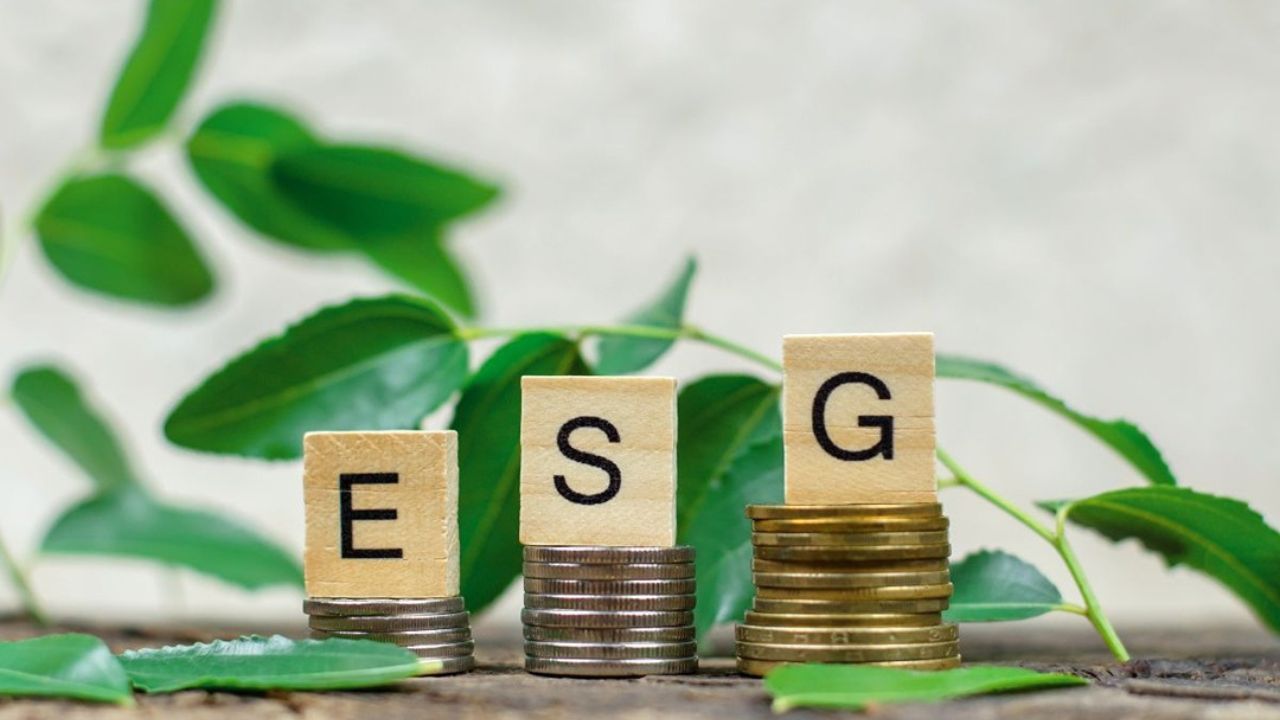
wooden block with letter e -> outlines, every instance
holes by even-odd
[[[384,598],[420,598],[456,596],[459,590],[457,434],[452,431],[396,431],[388,432],[311,432],[304,437],[304,493],[306,515],[305,582],[309,597]]]
[[[675,379],[651,377],[527,377],[522,378],[520,540],[527,545],[672,546],[675,542]]]
[[[784,338],[784,382],[785,502],[795,504],[839,504],[936,501],[934,412],[933,387],[935,372],[932,333],[828,335],[791,335]]]

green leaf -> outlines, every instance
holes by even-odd
[[[288,459],[300,457],[303,433],[314,430],[381,430],[417,428],[423,418],[450,397],[464,382],[467,371],[467,348],[447,314],[429,300],[388,295],[325,308],[231,361],[187,395],[166,419],[165,434],[172,442],[192,449],[270,459]]]
[[[519,497],[521,378],[526,375],[577,375],[590,374],[576,343],[561,336],[541,333],[518,336],[494,352],[467,384],[456,407],[451,427],[458,432],[460,477],[459,490],[459,529],[462,549],[461,566],[463,593],[470,607],[476,612],[493,602],[521,572],[522,559],[519,537]]]
[[[272,167],[272,175],[284,193],[297,204],[357,238],[364,238],[418,232],[479,210],[497,197],[498,187],[443,166],[390,149],[353,145],[325,145],[288,152],[278,157]]]
[[[421,661],[410,651],[391,644],[362,640],[333,639],[296,641],[280,636],[265,637],[247,636],[235,640],[129,651],[122,653],[120,659],[135,687],[149,693],[166,693],[195,688],[234,691],[295,690],[335,690],[382,686],[438,668],[440,661]]]
[[[602,375],[612,375],[636,372],[646,368],[662,356],[673,344],[674,340],[615,335],[605,335],[599,340],[597,372]],[[676,330],[682,327],[687,296],[691,282],[696,272],[697,264],[693,258],[689,258],[675,281],[653,302],[626,318],[626,325]]]
[[[751,525],[745,514],[746,504],[781,503],[783,495],[783,460],[782,437],[778,434],[752,447],[735,459],[718,488],[708,494],[700,510],[679,533],[680,541],[694,547],[697,553],[697,597],[695,619],[698,635],[706,641],[708,629],[718,624],[742,618],[754,595],[751,567]]]
[[[974,380],[1005,387],[1043,406],[1075,423],[1121,455],[1152,483],[1158,485],[1177,485],[1176,479],[1159,450],[1141,429],[1126,420],[1103,420],[1080,413],[1058,398],[1045,391],[1030,380],[996,364],[963,357],[939,355],[936,360],[936,371],[939,378]]]
[[[85,289],[119,298],[167,306],[185,306],[206,297],[213,288],[213,276],[189,236],[168,210],[148,189],[124,175],[108,174],[67,180],[41,208],[34,224],[45,256],[66,280]]]
[[[22,370],[14,380],[11,391],[12,398],[29,420],[45,437],[66,454],[92,479],[101,491],[136,484],[138,480],[130,466],[114,433],[97,411],[89,405],[72,378],[58,368],[51,366],[33,366]]]
[[[132,705],[133,698],[129,680],[123,668],[104,643],[96,637],[82,634],[55,634],[20,641],[0,643],[0,696],[52,697]]]
[[[1024,668],[997,666],[970,666],[949,670],[928,672],[867,665],[806,665],[782,665],[769,673],[764,682],[765,688],[773,698],[773,710],[780,713],[801,707],[853,710],[862,710],[876,705],[915,702],[932,702],[971,695],[1086,685],[1086,679],[1072,675],[1039,672]]]
[[[152,0],[143,30],[121,72],[110,97],[100,130],[100,143],[104,148],[119,149],[133,146],[152,138],[163,130],[185,93],[198,62],[216,6],[215,0]]]
[[[41,551],[46,553],[126,556],[181,566],[247,589],[255,589],[276,585],[302,586],[302,573],[292,555],[246,526],[229,518],[205,511],[166,504],[153,498],[140,488],[133,487],[101,493],[71,507],[58,518],[43,539]]]
[[[969,555],[951,566],[951,577],[954,589],[949,609],[943,613],[948,622],[986,622],[1020,620],[1038,616],[1053,610],[1063,602],[1059,590],[1032,565],[1008,553],[984,550]]]
[[[309,214],[281,192],[270,176],[270,169],[280,154],[318,146],[318,142],[298,120],[280,109],[249,102],[233,102],[219,107],[205,118],[187,142],[187,156],[193,171],[205,188],[229,211],[247,225],[265,236],[289,246],[314,251],[351,251],[355,242],[335,227]]]
[[[1243,502],[1181,488],[1158,486],[1117,490],[1066,504],[1064,511],[1072,522],[1095,530],[1113,541],[1137,539],[1148,549],[1162,556],[1168,566],[1187,565],[1219,581],[1244,601],[1273,632],[1280,632],[1280,532],[1267,525],[1262,517]]]
[[[476,314],[475,302],[462,268],[449,252],[440,229],[431,229],[422,233],[378,237],[361,240],[358,245],[371,260],[385,271],[450,308],[466,318],[473,318]]]

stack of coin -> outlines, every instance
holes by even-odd
[[[692,547],[525,546],[524,551],[524,609],[522,614],[527,670],[536,674],[587,677],[631,677],[659,674],[682,674],[696,671],[698,664],[692,611],[695,605],[694,552]]]
[[[753,576],[756,592],[753,607],[736,630],[736,652],[739,671],[760,676],[781,663],[861,663],[920,669],[945,669],[959,666],[957,627],[942,621],[941,612],[948,607],[953,588],[949,576],[948,522],[937,503],[846,505],[752,505],[746,510],[753,523]]]
[[[363,639],[396,644],[412,651],[424,660],[438,660],[444,664],[440,674],[461,673],[475,668],[474,649],[468,617],[461,596],[438,598],[306,598],[303,608],[308,615],[312,639],[334,638]]]

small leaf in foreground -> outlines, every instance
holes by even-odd
[[[68,698],[80,700],[132,705],[133,698],[129,680],[117,659],[99,638],[83,634],[56,634],[21,641],[0,643],[0,695],[11,696]]]
[[[236,691],[291,690],[333,690],[382,686],[432,670],[431,662],[420,662],[414,653],[394,645],[364,640],[329,639],[296,641],[280,636],[269,637],[247,636],[235,640],[129,651],[121,654],[120,659],[134,686],[148,693],[166,693],[195,688]]]
[[[1023,668],[996,666],[969,666],[956,669],[928,672],[864,665],[810,665],[783,665],[769,673],[764,682],[765,689],[772,695],[774,712],[784,712],[801,707],[858,710],[882,704],[917,702],[932,702],[971,695],[1088,685],[1085,679],[1072,675],[1039,672]]]
[[[191,449],[269,459],[290,459],[300,457],[304,432],[311,431],[414,429],[461,386],[467,373],[467,348],[448,315],[430,300],[398,296],[384,296],[325,308],[228,363],[185,397],[166,419],[165,434],[174,443]]]
[[[1185,488],[1157,486],[1118,490],[1065,504],[1067,517],[1075,523],[1097,531],[1112,541],[1138,539],[1147,549],[1160,554],[1169,566],[1184,564],[1206,574],[1222,583],[1244,601],[1273,632],[1280,632],[1280,533],[1245,503],[1233,499],[1201,493]],[[1063,504],[1045,503],[1046,508],[1055,509]]]
[[[104,148],[118,149],[136,145],[153,137],[163,130],[185,93],[198,62],[216,6],[215,0],[151,0],[143,29],[114,86],[100,129],[100,142]]]
[[[996,364],[963,357],[938,355],[936,361],[937,378],[974,380],[1007,388],[1043,406],[1075,423],[1121,455],[1154,485],[1177,485],[1176,479],[1159,450],[1145,433],[1135,425],[1125,420],[1104,420],[1078,412],[1028,379]]]
[[[211,293],[214,283],[212,274],[189,236],[169,211],[146,187],[123,175],[111,174],[68,179],[39,210],[34,226],[42,249],[49,262],[70,282],[85,289],[123,299],[167,306],[190,305]]]
[[[661,357],[673,344],[674,340],[616,335],[605,335],[599,340],[598,351],[597,373],[604,375],[626,374],[644,369]],[[625,321],[627,325],[676,330],[682,327],[685,307],[689,288],[697,268],[696,261],[689,257],[676,280],[653,302],[629,316]]]
[[[951,577],[954,589],[949,609],[944,612],[944,619],[950,622],[986,622],[1028,619],[1050,612],[1063,602],[1057,587],[1029,563],[1005,552],[983,550],[969,555],[951,566]]]

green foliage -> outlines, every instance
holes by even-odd
[[[971,666],[950,670],[925,672],[866,665],[783,665],[769,673],[764,682],[765,688],[773,698],[773,710],[779,713],[802,707],[849,710],[861,710],[884,704],[937,701],[980,694],[997,693],[1087,685],[1085,678],[1070,675],[1039,672],[1025,668],[994,666]]]
[[[247,636],[234,640],[122,652],[120,659],[134,686],[148,693],[167,693],[196,688],[230,691],[302,690],[335,690],[382,686],[439,668],[440,662],[420,661],[412,652],[391,644],[362,640],[333,639],[296,641],[280,636],[269,637]]]
[[[213,290],[213,276],[186,231],[182,228],[167,208],[141,184],[123,175],[111,174],[68,179],[40,209],[34,225],[45,255],[66,280],[82,288],[123,299],[165,306],[185,306],[204,298]]]
[[[477,305],[465,273],[450,251],[440,228],[428,228],[419,233],[411,233],[364,238],[358,245],[368,259],[389,274],[398,278],[408,285],[439,301],[465,318],[473,318],[477,313]]]
[[[64,698],[87,701],[132,705],[133,699],[129,680],[119,662],[103,642],[96,637],[80,634],[58,634],[11,642],[0,642],[0,696],[15,696]]]
[[[458,432],[460,480],[459,495],[459,528],[462,549],[461,570],[464,597],[474,612],[492,603],[521,572],[522,562],[519,541],[519,498],[521,378],[526,375],[581,375],[590,373],[576,343],[561,336],[541,333],[519,336],[497,350],[470,379],[460,398],[450,427]]]
[[[1045,503],[1046,508],[1062,512],[1073,522],[1097,531],[1112,541],[1135,539],[1148,549],[1160,555],[1169,566],[1186,565],[1216,579],[1245,601],[1272,631],[1280,632],[1280,534],[1245,503],[1184,488],[1157,486],[1118,490],[1067,503]]]
[[[951,566],[951,578],[955,588],[949,608],[943,616],[948,622],[986,622],[1028,619],[1050,612],[1063,602],[1058,589],[1032,565],[1008,553],[984,550],[969,555]]]
[[[389,295],[325,308],[233,360],[185,397],[165,422],[165,435],[175,443],[192,449],[270,459],[299,458],[304,433],[314,430],[372,430],[411,429],[461,387],[467,372],[467,348],[447,314],[429,300]]]
[[[606,335],[600,339],[598,351],[597,373],[604,375],[626,374],[643,370],[657,360],[674,344],[674,339],[648,338],[620,335]],[[650,327],[673,330],[682,328],[685,307],[689,288],[697,269],[696,259],[689,258],[675,281],[656,299],[627,318],[625,324],[629,326]]]
[[[100,130],[100,143],[104,148],[119,149],[135,146],[152,138],[163,130],[185,93],[199,60],[216,6],[215,0],[152,0],[143,30],[117,80],[106,109]]]

